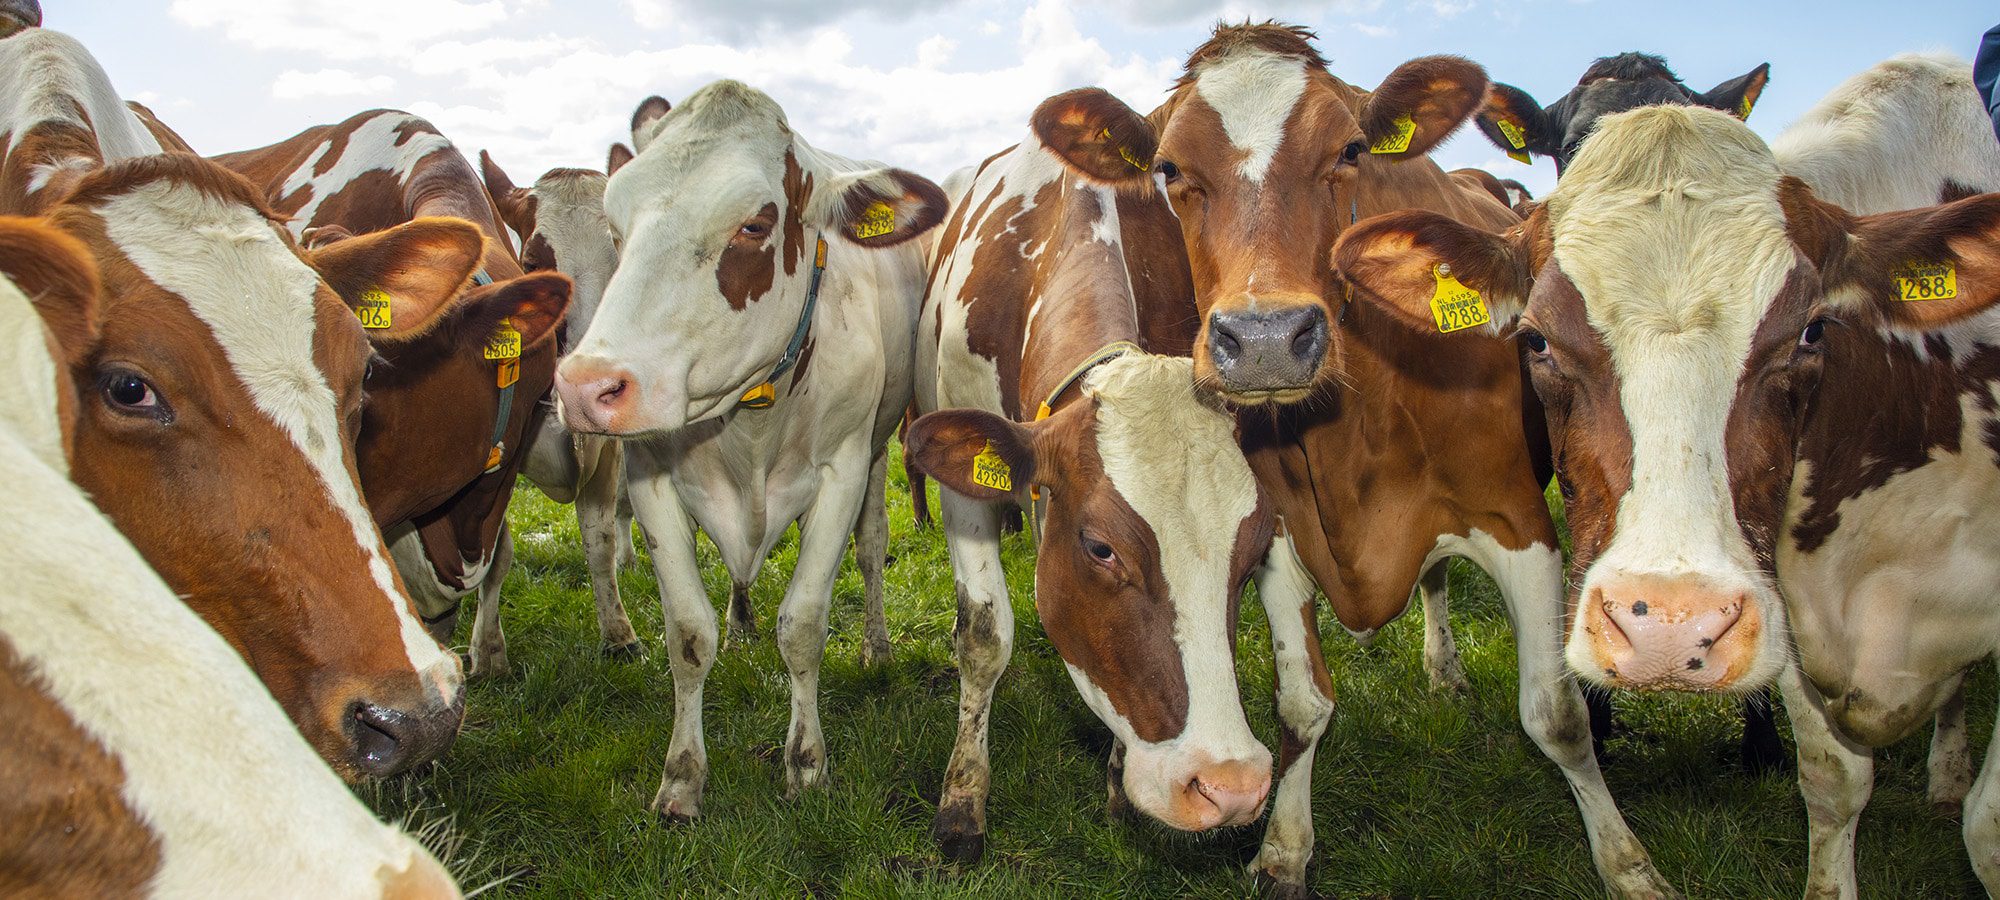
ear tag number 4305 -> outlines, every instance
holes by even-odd
[[[1897,299],[1903,301],[1943,300],[1956,298],[1957,292],[1955,264],[1948,260],[1939,262],[1916,260],[1910,260],[1892,274],[1897,290]]]
[[[1447,264],[1439,264],[1434,270],[1436,289],[1431,302],[1431,308],[1438,331],[1446,334],[1490,323],[1490,313],[1478,292],[1458,281]]]

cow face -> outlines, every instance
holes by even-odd
[[[1247,728],[1236,686],[1234,636],[1241,585],[1270,544],[1272,523],[1234,436],[1233,421],[1207,393],[1194,390],[1189,360],[1133,353],[1102,364],[1085,376],[1082,401],[1029,426],[975,410],[945,410],[922,417],[910,428],[908,446],[917,466],[950,489],[979,500],[1014,499],[1036,484],[1048,502],[1034,581],[1037,611],[1085,701],[1127,747],[1124,787],[1137,808],[1170,825],[1190,831],[1251,821],[1260,814],[1271,776],[1271,755]],[[991,477],[996,463],[1010,474],[1004,484]]]
[[[87,177],[47,221],[87,246],[101,277],[102,330],[93,339],[62,344],[76,388],[75,478],[187,603],[243,654],[316,749],[346,777],[394,772],[438,755],[455,735],[462,707],[459,662],[424,634],[359,493],[353,455],[364,371],[373,353],[353,307],[363,305],[390,336],[424,331],[469,276],[483,246],[477,230],[457,220],[425,220],[308,254],[298,250],[241,178],[193,156],[167,155],[121,163]]]
[[[610,179],[603,204],[621,248],[619,264],[590,328],[557,372],[566,425],[580,432],[628,435],[669,430],[729,411],[779,363],[799,324],[814,275],[816,243],[823,238],[830,246],[823,291],[855,276],[842,271],[841,260],[855,250],[893,246],[916,236],[940,222],[947,202],[935,184],[898,168],[843,172],[789,131],[782,112],[770,98],[738,82],[722,81],[703,88],[651,126],[639,156]]]
[[[1685,87],[1660,57],[1636,52],[1597,59],[1570,92],[1545,109],[1520,88],[1494,83],[1476,120],[1482,133],[1505,152],[1550,156],[1561,174],[1603,116],[1651,105],[1697,105],[1724,111],[1746,120],[1768,80],[1769,63],[1763,64],[1702,94]]]
[[[1879,330],[1902,341],[1982,312],[2000,298],[2000,197],[1988,195],[1937,208],[1856,218],[1813,197],[1802,182],[1782,176],[1763,143],[1732,118],[1703,108],[1655,107],[1606,118],[1544,209],[1508,237],[1483,234],[1430,213],[1399,213],[1370,220],[1337,247],[1334,262],[1359,295],[1415,327],[1430,327],[1438,265],[1485,296],[1496,319],[1517,315],[1533,381],[1545,407],[1581,574],[1567,651],[1570,664],[1583,678],[1617,687],[1747,691],[1767,683],[1788,659],[1784,608],[1775,589],[1775,542],[1786,524],[1795,471],[1810,475],[1797,452],[1822,379],[1843,377],[1839,364]],[[1912,262],[1956,269],[1955,299],[1900,302],[1897,274]]]
[[[617,251],[603,204],[608,175],[587,169],[559,168],[545,173],[529,188],[515,187],[503,170],[482,151],[482,176],[504,222],[521,237],[521,265],[529,273],[555,271],[568,275],[575,285],[565,327],[567,343],[559,349],[566,353],[587,330],[617,264]]]
[[[1333,327],[1337,288],[1323,261],[1337,234],[1348,225],[1365,169],[1420,156],[1451,133],[1477,106],[1487,87],[1481,68],[1456,57],[1428,57],[1403,64],[1357,107],[1351,103],[1359,94],[1334,79],[1302,29],[1268,25],[1224,28],[1192,55],[1176,93],[1152,118],[1161,130],[1156,168],[1164,180],[1187,243],[1203,328],[1195,346],[1196,375],[1237,403],[1298,402],[1340,370],[1340,357]]]

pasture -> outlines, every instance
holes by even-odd
[[[668,827],[649,812],[672,722],[671,679],[659,657],[660,613],[651,568],[643,564],[620,574],[627,606],[650,654],[640,662],[601,657],[574,514],[524,485],[512,502],[517,557],[503,596],[512,676],[473,684],[463,734],[436,770],[360,789],[380,814],[451,832],[449,863],[468,890],[504,878],[482,896],[1233,897],[1255,894],[1243,868],[1256,851],[1262,825],[1194,838],[1104,812],[1104,770],[1110,735],[1083,705],[1034,614],[1028,536],[1009,536],[1005,548],[1017,624],[1015,652],[995,703],[991,740],[994,776],[985,862],[964,869],[941,864],[928,830],[950,745],[959,686],[952,655],[953,582],[941,533],[915,530],[901,467],[891,458],[888,615],[896,659],[878,671],[859,666],[862,581],[849,560],[837,585],[821,699],[834,787],[787,802],[779,755],[787,714],[787,681],[769,630],[797,548],[782,543],[752,591],[762,636],[750,645],[726,647],[709,678],[705,706],[711,776],[698,822]],[[1320,623],[1338,692],[1336,719],[1322,742],[1313,784],[1317,843],[1310,886],[1333,897],[1602,897],[1563,778],[1519,730],[1513,642],[1495,588],[1477,569],[1452,564],[1452,623],[1472,686],[1468,694],[1433,692],[1422,669],[1420,616],[1402,618],[1364,651],[1321,608]],[[1791,772],[1754,777],[1735,762],[1739,722],[1733,702],[1708,698],[1622,695],[1614,698],[1624,730],[1610,743],[1607,773],[1615,797],[1662,872],[1690,897],[1797,897],[1804,881],[1806,816]],[[1934,813],[1924,798],[1926,735],[1877,754],[1875,790],[1860,830],[1858,875],[1864,897],[1977,896],[1956,821]],[[1261,739],[1276,747],[1268,634],[1260,607],[1247,598],[1237,646],[1247,712]],[[1969,684],[1968,719],[1979,755],[1993,726],[1994,677],[1983,668]],[[705,539],[701,550],[709,596],[719,609],[729,582]],[[472,616],[468,605],[457,639],[462,653]]]

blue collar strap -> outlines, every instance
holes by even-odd
[[[798,361],[811,325],[826,263],[827,245],[822,235],[817,239],[813,269],[810,278],[807,296],[799,319],[784,355],[764,380],[744,393],[739,399],[739,408],[766,409],[775,403],[775,382],[793,367]]]
[[[494,283],[494,280],[483,268],[472,275],[472,282],[475,287],[480,286],[485,286]]]

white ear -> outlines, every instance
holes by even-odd
[[[807,201],[806,219],[861,246],[891,246],[912,239],[942,222],[949,205],[941,189],[931,181],[906,170],[885,168],[837,176]]]

